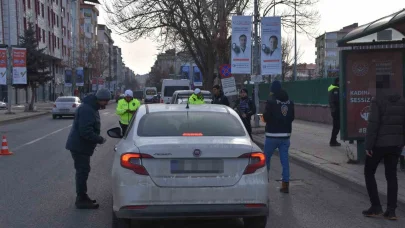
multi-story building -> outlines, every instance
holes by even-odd
[[[113,66],[112,62],[113,56],[113,44],[114,42],[112,38],[112,32],[106,25],[98,24],[97,29],[98,43],[99,47],[99,51],[104,50],[105,53],[97,53],[100,55],[106,55],[108,61],[106,61],[107,66],[104,67],[100,73],[107,81],[111,81],[112,80],[113,72]]]
[[[316,44],[315,42],[316,52],[316,70],[317,76],[322,77],[332,77],[338,75],[339,71],[339,51],[337,45],[337,41],[344,37],[348,33],[353,29],[358,27],[358,23],[354,23],[354,24],[344,27],[340,30],[331,32],[327,32],[316,38]]]
[[[124,81],[124,78],[122,70],[122,66],[123,62],[122,61],[122,57],[121,48],[120,48],[117,46],[113,46],[113,81],[115,86],[114,90],[120,90],[120,92]]]
[[[36,96],[38,100],[44,100],[53,99],[55,94],[62,92],[65,94],[72,94],[72,87],[64,86],[64,81],[65,69],[77,67],[77,54],[79,50],[77,43],[80,37],[79,33],[80,25],[80,6],[85,0],[26,0],[17,1],[1,0],[0,21],[0,44],[11,45],[19,45],[19,41],[18,37],[22,36],[29,23],[33,23],[39,48],[45,48],[45,53],[51,58],[49,69],[53,79],[49,82],[43,85],[39,85]],[[18,90],[13,93],[12,103],[22,103],[27,102],[30,96],[30,90]],[[0,92],[0,99],[6,98],[6,91],[7,87],[1,85]],[[86,0],[88,2],[98,3],[98,0]]]

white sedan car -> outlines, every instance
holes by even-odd
[[[268,186],[268,175],[265,163],[265,156],[258,146],[252,142],[241,120],[235,111],[228,107],[220,105],[191,105],[187,108],[185,104],[155,104],[141,106],[130,124],[127,133],[116,146],[112,170],[113,218],[113,227],[130,227],[131,220],[185,218],[243,218],[245,228],[265,228],[269,209]],[[113,128],[108,131],[109,136],[115,138],[121,138],[121,128]]]

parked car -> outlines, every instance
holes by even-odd
[[[4,100],[2,101],[0,101],[0,109],[7,109],[7,103],[4,102]]]
[[[252,228],[265,228],[269,209],[269,188],[268,176],[265,160],[265,156],[258,146],[251,140],[238,114],[229,107],[208,104],[193,106],[158,104],[140,106],[129,127],[126,136],[122,138],[120,127],[108,130],[108,136],[122,140],[116,145],[112,168],[113,227],[130,228],[130,220],[145,219],[154,220],[158,219],[207,218],[243,218],[245,227]]]
[[[54,120],[58,117],[69,116],[75,116],[76,109],[78,108],[81,103],[79,97],[71,96],[62,96],[57,98],[53,107],[52,112],[52,116]]]
[[[183,104],[187,103],[189,98],[194,92],[193,90],[178,90],[174,92],[170,102],[170,104]],[[204,90],[201,91],[201,92],[204,97],[204,99],[205,103],[210,104],[212,100],[212,96],[211,92]]]
[[[154,96],[152,99],[152,103],[160,103],[160,101],[161,95],[159,94],[155,95]]]

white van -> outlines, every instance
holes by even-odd
[[[174,80],[176,79],[164,79],[162,83],[161,102],[162,103],[170,103],[170,101],[174,92],[178,90],[190,90],[191,88],[190,84],[190,80],[186,79]]]
[[[157,88],[155,87],[145,87],[144,90],[144,102],[147,103],[151,103],[153,102],[153,98],[156,94],[157,96]]]

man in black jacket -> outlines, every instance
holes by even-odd
[[[214,85],[213,87],[213,91],[212,104],[219,104],[228,106],[230,105],[228,99],[224,94],[219,85]]]
[[[247,89],[241,89],[240,92],[240,99],[236,100],[233,108],[239,115],[242,120],[243,123],[251,138],[253,138],[252,137],[251,116],[255,114],[256,113],[256,109],[255,105],[251,99],[249,99]]]
[[[330,146],[334,147],[338,146],[342,146],[341,145],[337,140],[337,135],[339,134],[340,128],[340,110],[339,89],[339,78],[336,78],[333,84],[331,84],[328,88],[329,101],[330,109],[333,120],[333,127],[330,142]]]
[[[96,95],[89,95],[83,99],[83,103],[78,107],[72,127],[66,143],[66,149],[70,151],[73,159],[76,172],[76,190],[77,196],[75,205],[79,209],[97,209],[99,206],[95,200],[91,200],[87,194],[87,181],[90,170],[90,158],[93,154],[97,144],[105,144],[106,139],[100,136],[100,129],[101,125],[100,120],[99,109],[104,109],[111,97],[111,95],[108,89],[103,88],[97,91]]]
[[[281,83],[278,81],[274,81],[271,86],[271,92],[272,94],[266,105],[265,110],[263,114],[263,118],[266,123],[265,132],[265,137],[266,135],[264,150],[266,157],[266,163],[268,171],[270,170],[270,161],[274,151],[278,148],[282,167],[282,185],[279,192],[285,193],[289,193],[289,179],[290,175],[289,164],[289,157],[288,153],[290,145],[290,138],[292,130],[292,123],[295,117],[294,105],[293,101],[289,100],[289,97],[286,91],[281,88]]]

